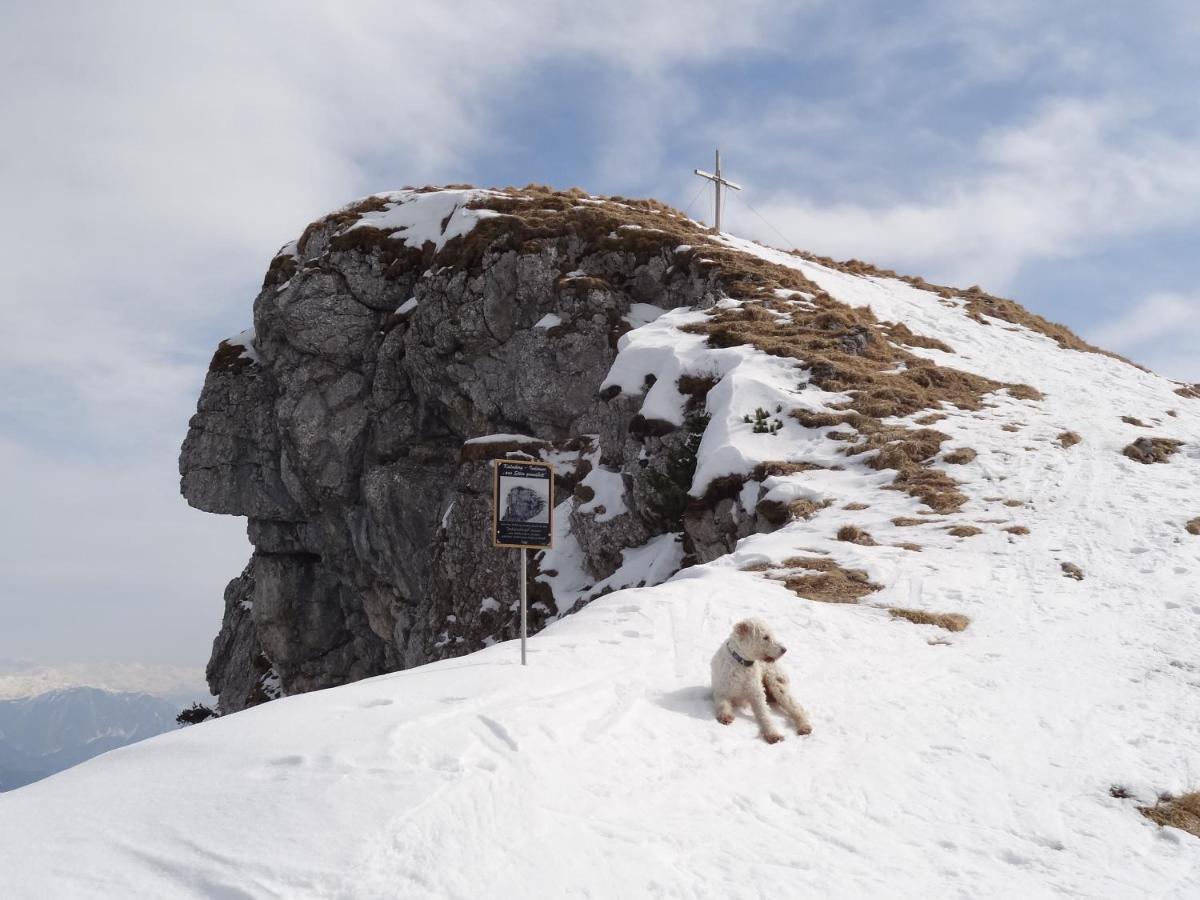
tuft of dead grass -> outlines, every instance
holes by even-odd
[[[1165,463],[1182,446],[1183,442],[1173,439],[1158,437],[1143,437],[1136,440],[1122,450],[1123,455],[1137,462],[1144,464]]]
[[[1163,795],[1153,807],[1139,807],[1140,813],[1160,826],[1177,828],[1200,838],[1200,791],[1183,794],[1178,797]]]
[[[977,527],[969,525],[959,525],[947,529],[949,534],[962,538],[972,537],[981,534],[982,530]]]
[[[1002,426],[1001,430],[1012,433],[1018,432],[1021,430],[1022,426],[1018,424],[1014,423],[1009,423]]]
[[[867,509],[871,505],[858,502],[853,502],[845,505],[842,508],[849,511],[859,511]]]
[[[1009,395],[1016,399],[1021,400],[1039,401],[1044,399],[1044,394],[1036,388],[1026,384],[1014,384],[1007,387]]]
[[[807,471],[822,470],[828,467],[813,463],[800,461],[767,461],[757,464],[750,478],[760,482],[771,476],[784,476]]]
[[[1026,535],[1030,534],[1030,530],[1026,526],[1015,525],[1002,529],[1006,532],[1015,535]]]
[[[1023,501],[1015,499],[1007,499],[1003,501],[1003,505],[1007,507],[1023,507],[1027,504]]]
[[[916,517],[900,516],[892,519],[891,522],[895,527],[910,527],[928,524],[933,524],[942,521],[940,519]]]
[[[1200,517],[1196,517],[1188,521],[1185,526],[1186,531],[1190,534],[1200,536]]]
[[[225,340],[221,340],[210,362],[208,371],[212,372],[221,371],[237,371],[253,365],[253,361],[246,353],[246,348],[238,344],[232,344]]]
[[[973,461],[977,458],[977,452],[972,448],[967,447],[956,449],[948,453],[943,456],[943,461],[949,464],[961,465],[969,463]]]
[[[1071,578],[1078,581],[1084,580],[1084,574],[1081,568],[1075,564],[1070,562],[1061,562],[1061,568],[1065,577]]]
[[[1200,383],[1197,384],[1183,385],[1175,390],[1175,394],[1188,399],[1200,399]]]
[[[781,577],[785,586],[801,597],[819,602],[838,603],[855,603],[864,596],[882,589],[881,585],[871,582],[866,572],[858,569],[844,569],[832,560],[818,557],[793,557],[783,561],[783,569],[803,569],[802,573],[787,574]]]
[[[909,347],[937,350],[948,353],[954,353],[953,349],[943,342],[933,337],[915,334],[904,323],[900,322],[885,327],[885,331],[889,338],[896,343]]]
[[[1147,428],[1150,427],[1139,419],[1128,415],[1124,415],[1120,417],[1122,422],[1137,427]]]
[[[840,527],[836,535],[836,539],[840,541],[852,543],[862,546],[875,546],[876,542],[869,533],[853,525],[848,524]]]
[[[900,490],[919,499],[935,513],[946,514],[958,511],[966,502],[968,498],[958,490],[958,484],[944,472],[935,469],[913,466],[899,472],[892,484],[884,488]]]
[[[888,611],[892,617],[904,619],[915,624],[936,626],[952,632],[960,632],[966,629],[970,623],[969,616],[957,613],[934,613],[913,609],[893,607],[887,607]]]
[[[946,418],[945,413],[931,413],[920,416],[914,419],[914,422],[919,425],[926,426],[931,425]]]
[[[893,545],[893,546],[912,552],[922,552],[922,545],[911,542],[900,542]]]
[[[1082,439],[1080,435],[1073,431],[1064,431],[1058,435],[1057,439],[1061,446],[1065,449],[1069,448],[1077,444],[1081,443]]]
[[[756,512],[773,525],[780,526],[792,521],[803,519],[807,520],[813,517],[816,513],[830,505],[831,501],[816,502],[806,499],[798,499],[786,502],[763,499],[755,506]]]

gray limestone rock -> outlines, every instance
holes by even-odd
[[[706,308],[722,295],[712,268],[694,265],[644,237],[628,246],[585,231],[517,238],[497,224],[471,248],[452,243],[435,256],[432,243],[415,249],[370,227],[346,231],[356,215],[351,207],[309,227],[299,242],[274,260],[254,305],[254,359],[223,343],[214,359],[180,455],[181,489],[189,504],[209,512],[245,516],[254,553],[245,571],[226,590],[224,621],[208,667],[209,684],[228,713],[277,695],[313,690],[470,651],[514,635],[518,554],[491,546],[492,456],[553,456],[558,465],[556,515],[567,516],[591,577],[601,581],[621,565],[621,551],[668,531],[695,531],[691,559],[709,559],[763,523],[728,500],[708,510],[687,495],[703,415],[696,410],[683,430],[639,421],[637,398],[599,394],[632,303]],[[571,492],[595,463],[621,474],[626,512],[600,522]],[[534,581],[531,627],[565,611],[545,581]],[[470,438],[499,433],[533,436],[535,443],[464,445]],[[559,317],[554,327],[533,327],[549,313]],[[538,573],[536,556],[530,553],[531,578]]]

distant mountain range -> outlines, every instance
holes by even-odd
[[[90,687],[74,687],[18,699],[0,700],[0,792],[23,786],[108,751],[174,729],[178,707],[164,699],[142,693],[116,692]]]

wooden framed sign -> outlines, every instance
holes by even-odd
[[[553,467],[550,463],[506,460],[495,460],[494,465],[493,541],[496,547],[521,548],[548,548],[552,547],[553,489]]]

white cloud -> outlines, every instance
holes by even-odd
[[[1119,316],[1104,322],[1089,332],[1087,339],[1098,345],[1118,351],[1169,377],[1191,382],[1200,382],[1200,356],[1196,349],[1200,344],[1200,296],[1157,292],[1144,297]]]
[[[1060,100],[1047,105],[1025,125],[986,132],[977,143],[978,167],[971,175],[946,179],[925,197],[873,205],[854,203],[818,204],[792,194],[761,206],[763,214],[801,247],[839,257],[856,256],[936,279],[983,284],[1003,291],[1020,268],[1034,261],[1073,256],[1102,242],[1168,226],[1190,225],[1200,220],[1200,137],[1179,138],[1159,130],[1142,111],[1111,101]],[[780,238],[760,224],[748,226],[758,238],[777,244]]]

